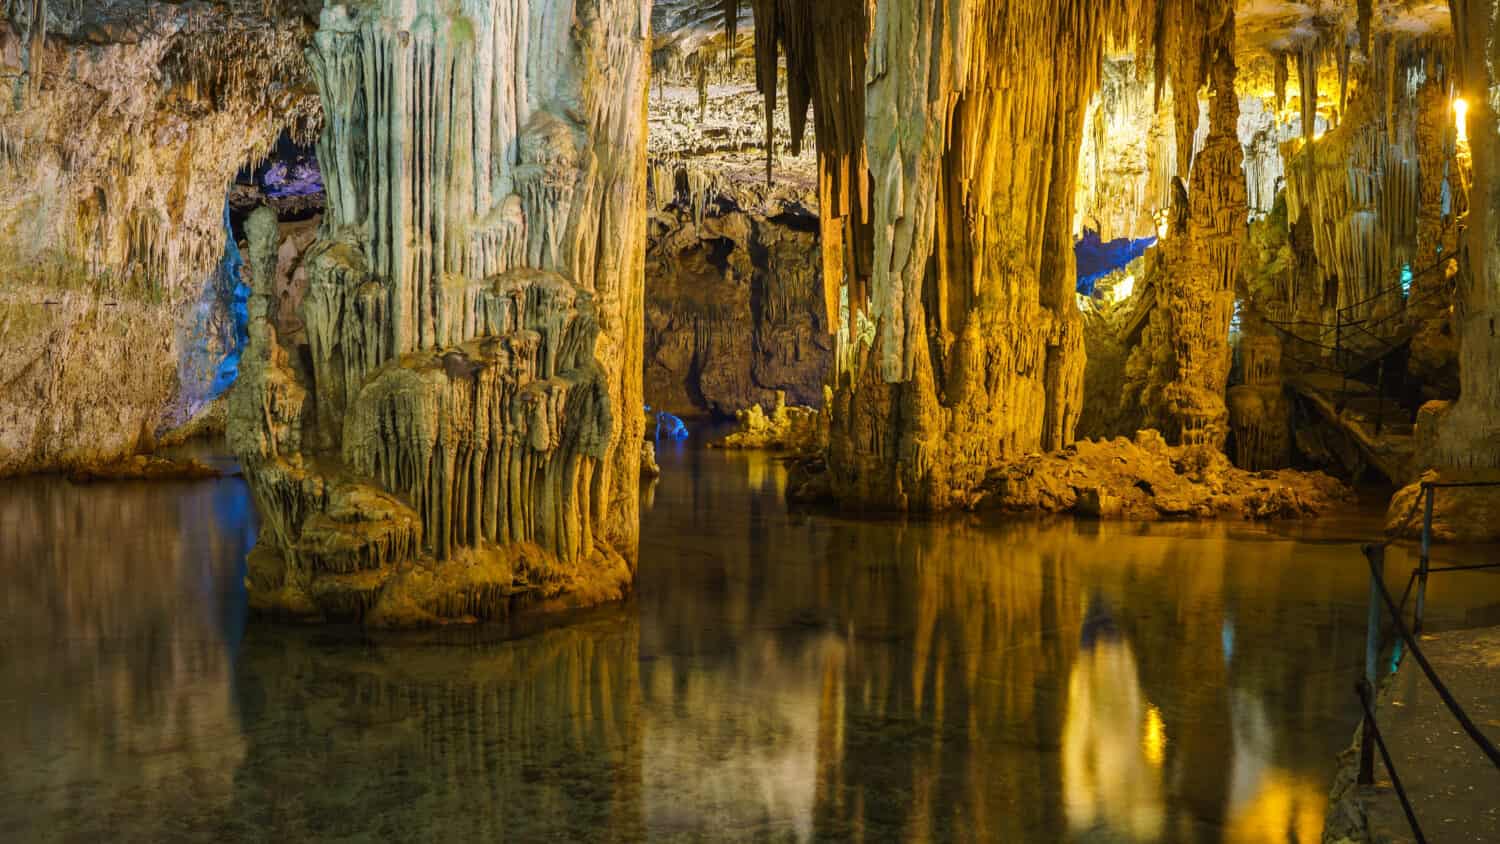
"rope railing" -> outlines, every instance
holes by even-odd
[[[1417,843],[1425,844],[1426,839],[1377,723],[1374,698],[1380,675],[1378,667],[1381,648],[1381,611],[1388,613],[1399,641],[1414,660],[1449,712],[1492,765],[1500,772],[1500,748],[1479,729],[1436,672],[1416,639],[1424,622],[1427,579],[1430,573],[1500,569],[1500,562],[1430,567],[1433,502],[1437,489],[1500,487],[1500,481],[1422,482],[1422,494],[1402,520],[1409,519],[1419,502],[1424,508],[1419,564],[1411,573],[1398,605],[1385,584],[1385,552],[1390,542],[1366,544],[1362,549],[1370,569],[1371,591],[1367,632],[1365,675],[1356,686],[1364,715],[1361,736],[1358,783],[1370,786],[1374,781],[1372,745],[1379,752]],[[1416,600],[1412,627],[1408,628],[1404,619],[1405,605],[1416,583]]]

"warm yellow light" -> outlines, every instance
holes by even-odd
[[[1466,124],[1466,119],[1469,107],[1467,101],[1461,97],[1454,99],[1452,105],[1455,117],[1455,122],[1458,140],[1463,141],[1467,139]]]
[[[1134,275],[1126,275],[1113,289],[1113,300],[1117,302],[1128,298],[1132,295],[1135,279]]]
[[[1148,704],[1142,738],[1142,750],[1148,762],[1152,765],[1159,768],[1164,762],[1167,740],[1164,722],[1160,711],[1154,706]]]

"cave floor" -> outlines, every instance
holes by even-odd
[[[1201,524],[964,519],[907,523],[792,514],[785,507],[786,464],[764,453],[707,450],[692,441],[660,444],[661,480],[643,491],[639,579],[633,598],[524,635],[490,626],[423,635],[282,626],[247,617],[243,559],[258,530],[245,483],[234,477],[189,482],[70,484],[62,477],[7,480],[0,493],[0,840],[697,840],[1310,841],[1320,837],[1330,781],[1359,719],[1351,684],[1361,671],[1368,581],[1357,543],[1378,534],[1380,521],[1349,514],[1271,529],[1238,521]],[[1500,621],[1500,579],[1463,573],[1435,579],[1429,595],[1433,629]],[[1409,555],[1395,548],[1390,572],[1409,569]]]
[[[1500,842],[1500,774],[1460,727],[1412,658],[1403,660],[1377,715],[1382,733],[1422,830],[1429,841]],[[1436,672],[1478,728],[1494,743],[1500,743],[1500,630],[1500,626],[1423,635],[1419,644]],[[1376,786],[1366,801],[1372,841],[1406,842],[1415,840],[1384,766],[1376,762]]]

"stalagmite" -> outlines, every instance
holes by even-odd
[[[634,558],[641,427],[641,386],[641,283],[643,242],[647,5],[614,0],[581,6],[545,0],[468,0],[455,4],[388,1],[379,7],[327,6],[308,56],[328,116],[318,152],[329,181],[323,236],[303,258],[310,282],[302,307],[307,347],[300,356],[271,328],[255,241],[269,222],[252,220],[252,362],[231,406],[231,439],[244,462],[266,529],[250,563],[251,606],[270,613],[391,625],[504,615],[519,607],[580,605],[616,598],[628,587]]]
[[[1247,213],[1245,177],[1242,168],[1243,153],[1237,135],[1239,103],[1234,87],[1236,72],[1233,56],[1234,22],[1232,11],[1216,34],[1209,77],[1212,86],[1208,139],[1193,163],[1187,208],[1174,209],[1174,216],[1187,220],[1162,243],[1163,260],[1156,278],[1157,304],[1147,330],[1154,338],[1137,350],[1136,356],[1150,356],[1150,363],[1136,365],[1145,370],[1145,382],[1136,388],[1151,399],[1144,402],[1147,426],[1160,429],[1172,444],[1203,445],[1222,450],[1228,431],[1228,411],[1223,398],[1231,361],[1229,335]]]

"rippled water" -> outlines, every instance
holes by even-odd
[[[488,630],[435,639],[273,626],[245,619],[241,561],[255,534],[244,483],[71,485],[57,478],[0,483],[0,841],[411,840],[981,839],[1007,841],[1317,841],[1334,761],[1357,721],[1351,685],[1362,661],[1366,581],[1352,542],[1293,540],[1239,526],[875,523],[787,515],[779,499],[785,471],[771,458],[663,447],[664,478],[645,498],[638,597],[565,626],[508,641]],[[1431,602],[1450,624],[1497,614],[1500,578],[1457,574],[1434,583]]]

